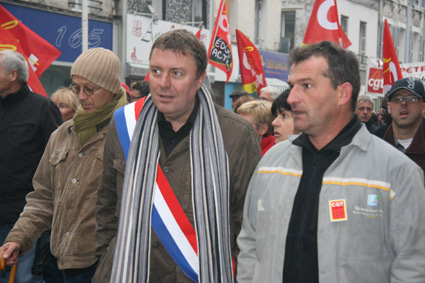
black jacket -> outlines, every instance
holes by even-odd
[[[34,93],[30,91],[27,84],[24,84],[18,92],[9,94],[3,99],[0,98],[0,210],[0,225],[13,224],[16,222],[26,203],[25,198],[28,193],[33,190],[32,181],[33,176],[43,153],[51,133],[62,123],[62,117],[60,112],[56,105],[50,99]]]

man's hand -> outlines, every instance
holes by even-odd
[[[7,242],[1,247],[0,248],[0,256],[4,258],[6,261],[6,265],[13,265],[18,263],[18,258],[20,250],[20,246],[18,243],[14,242]]]

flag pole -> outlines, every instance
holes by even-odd
[[[84,52],[88,50],[88,0],[82,0],[82,52]]]

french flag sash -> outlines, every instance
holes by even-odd
[[[157,175],[155,184],[153,197],[152,226],[163,245],[176,263],[186,275],[194,281],[198,283],[199,261],[197,247],[197,240],[195,231],[177,199],[163,172],[158,163],[157,170]],[[138,118],[143,107],[145,99],[142,99],[127,105],[115,111],[115,119],[118,135],[126,160],[127,160],[131,140],[136,124]]]

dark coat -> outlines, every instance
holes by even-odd
[[[422,124],[418,129],[414,137],[410,146],[406,149],[405,154],[417,164],[425,171],[425,118]],[[393,125],[391,124],[387,129],[383,137],[384,140],[396,147],[393,132]]]
[[[27,84],[24,84],[18,92],[8,94],[5,98],[0,101],[0,208],[0,225],[14,224],[22,211],[26,203],[25,198],[28,193],[33,191],[32,180],[34,174],[45,148],[51,134],[62,122],[62,116],[56,104],[48,98],[41,96],[30,91]]]

